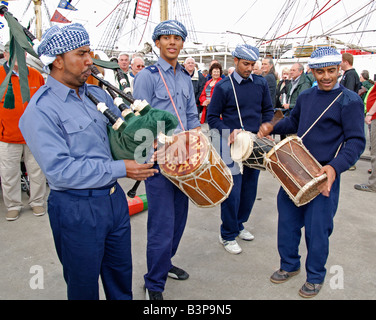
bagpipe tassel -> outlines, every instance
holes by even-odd
[[[14,109],[15,107],[15,99],[13,90],[13,86],[11,80],[10,78],[10,80],[7,88],[7,92],[5,96],[4,103],[4,108],[9,109]]]

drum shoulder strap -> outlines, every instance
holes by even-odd
[[[244,130],[244,127],[241,115],[239,104],[237,97],[237,96],[233,80],[231,74],[229,77],[233,90],[236,104],[239,118],[241,126],[241,129]]]
[[[316,124],[323,116],[334,104],[342,95],[343,94],[343,90],[331,103],[321,114],[307,130],[301,137],[302,140]]]

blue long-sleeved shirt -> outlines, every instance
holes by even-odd
[[[263,77],[256,75],[251,75],[248,79],[244,80],[235,70],[231,76],[232,77],[239,105],[241,116],[245,130],[250,132],[257,133],[261,124],[265,122],[270,122],[273,117],[273,107],[267,82]],[[227,77],[217,84],[213,92],[207,115],[208,123],[211,128],[218,129],[221,134],[228,130],[240,129],[241,125],[234,94],[230,79]]]
[[[286,117],[275,125],[273,133],[280,134],[292,134],[296,133],[301,138],[314,122],[342,91],[343,94],[303,138],[303,143],[313,156],[323,165],[329,164],[336,170],[337,176],[345,171],[357,161],[364,150],[365,145],[364,124],[364,106],[359,96],[355,93],[345,88],[341,85],[336,87],[330,91],[326,91],[320,90],[316,87],[303,91],[299,96],[296,104],[289,117]],[[341,145],[341,148],[336,157],[336,155]]]
[[[166,88],[157,69],[161,70],[182,122],[185,130],[189,130],[200,126],[198,119],[196,101],[191,78],[186,70],[178,63],[174,74],[174,68],[161,57],[155,65],[142,70],[135,77],[134,81],[133,98],[142,100],[145,99],[154,108],[164,110],[176,115],[175,111]],[[179,122],[179,128],[183,130]]]
[[[107,132],[108,119],[96,109],[96,105],[84,94],[87,90],[108,106],[116,115],[120,116],[120,111],[114,104],[110,96],[99,87],[84,84],[79,90],[80,100],[75,91],[71,89],[49,76],[45,85],[39,89],[30,101],[28,107],[21,118],[19,124],[22,133],[30,149],[45,175],[49,183],[50,188],[54,190],[79,189],[97,188],[107,186],[114,182],[119,178],[127,176],[124,160],[114,161],[111,154]]]

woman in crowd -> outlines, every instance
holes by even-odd
[[[274,107],[277,108],[282,108],[283,103],[288,103],[286,102],[288,91],[287,93],[287,88],[289,81],[290,83],[289,76],[289,68],[283,68],[281,78],[277,86],[276,93],[276,102]]]
[[[199,99],[200,103],[200,105],[204,108],[202,109],[201,124],[206,123],[206,119],[207,109],[210,103],[211,97],[212,96],[215,85],[222,79],[223,70],[221,64],[217,63],[213,63],[210,68],[209,70],[209,74],[212,78],[211,79],[207,81],[201,94]]]

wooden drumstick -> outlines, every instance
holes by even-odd
[[[271,123],[271,125],[275,126],[278,122],[284,118],[283,112],[279,109],[276,109],[276,113],[275,111],[274,116],[270,123]]]

